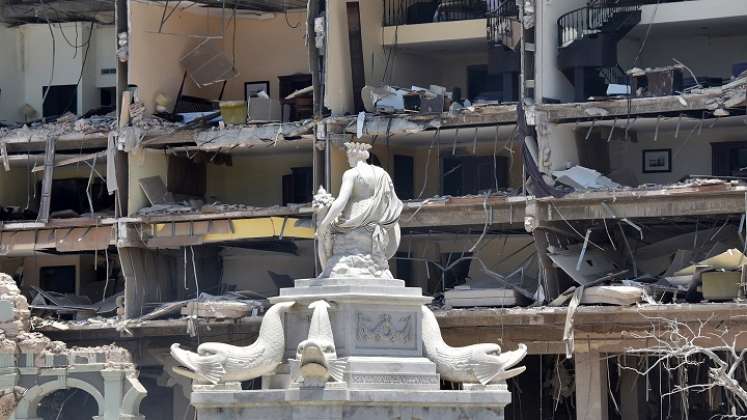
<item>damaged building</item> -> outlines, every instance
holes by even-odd
[[[747,327],[744,272],[747,231],[747,2],[732,0],[270,0],[202,1],[108,0],[94,3],[78,1],[0,2],[0,219],[0,376],[0,418],[11,410],[15,419],[193,418],[190,379],[175,374],[169,348],[173,342],[192,348],[207,340],[246,345],[255,339],[268,299],[298,279],[318,275],[313,197],[320,187],[336,197],[347,165],[343,143],[355,140],[371,144],[371,162],[387,170],[403,203],[401,247],[390,263],[394,276],[434,297],[433,308],[449,344],[496,342],[507,348],[527,343],[527,372],[508,382],[514,397],[505,418],[612,419],[708,418],[747,415],[743,330]]]

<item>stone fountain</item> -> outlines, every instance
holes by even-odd
[[[194,353],[172,345],[172,355],[183,367],[176,371],[193,378],[192,405],[196,408],[199,420],[254,419],[290,420],[295,419],[503,419],[504,408],[512,399],[504,380],[524,372],[524,367],[514,368],[526,355],[526,346],[504,353],[497,344],[486,343],[463,347],[450,347],[443,341],[435,316],[425,305],[431,301],[420,288],[406,287],[404,281],[393,278],[387,263],[398,248],[400,239],[399,218],[403,205],[396,196],[391,179],[383,169],[366,163],[369,145],[361,143],[346,143],[350,169],[345,172],[339,196],[334,199],[322,189],[315,197],[314,204],[319,222],[317,232],[319,256],[324,270],[318,278],[295,280],[295,287],[282,289],[264,318],[257,341],[249,347],[239,347],[221,343],[203,343]],[[240,382],[260,377],[262,381],[262,390],[242,390]],[[441,380],[461,384],[461,390],[441,390]]]

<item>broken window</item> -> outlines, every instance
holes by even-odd
[[[394,172],[393,180],[396,193],[400,199],[405,200],[414,198],[414,159],[412,156],[398,155],[394,155]]]
[[[44,99],[42,116],[45,118],[51,118],[58,117],[68,112],[77,113],[78,85],[57,85],[52,87],[42,86],[42,94]]]
[[[48,266],[39,268],[39,285],[41,289],[52,292],[73,294],[76,293],[76,266]]]
[[[114,206],[114,196],[108,194],[105,181],[95,177],[89,188],[89,179],[85,178],[73,178],[71,179],[57,179],[53,180],[50,206],[50,210],[52,217],[75,217],[86,214],[90,214],[92,204],[94,213],[106,210],[113,210]],[[41,181],[37,183],[37,196],[40,196],[41,186]],[[90,192],[90,204],[88,197],[88,192]]]
[[[470,258],[473,254],[469,252],[453,252],[441,254],[441,264],[443,267],[447,267],[451,266],[451,269],[444,272],[443,284],[444,290],[452,288],[456,286],[466,284],[469,273],[472,260]]]
[[[712,143],[713,169],[713,175],[720,176],[730,176],[743,177],[747,176],[747,142],[725,142],[723,143]]]
[[[457,196],[481,194],[508,186],[508,167],[506,158],[498,156],[494,158],[490,156],[467,156],[463,157],[448,157],[443,159],[442,174],[442,190],[443,195]]]
[[[296,168],[291,168],[291,174],[282,176],[283,192],[283,205],[287,205],[291,203],[308,203],[312,201],[313,181],[313,167],[298,167]]]

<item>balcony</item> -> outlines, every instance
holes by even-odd
[[[466,48],[484,49],[488,40],[491,45],[509,45],[516,36],[519,12],[515,0],[385,0],[383,21],[384,31],[384,46],[423,49],[462,51]]]
[[[489,4],[497,0],[385,0],[384,9],[384,26],[396,26],[440,22],[485,19]]]

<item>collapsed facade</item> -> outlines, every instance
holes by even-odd
[[[343,143],[354,139],[371,143],[372,161],[388,171],[404,204],[401,247],[391,264],[396,277],[434,297],[437,316],[449,343],[499,342],[503,347],[528,344],[527,372],[508,383],[515,397],[505,417],[604,419],[707,417],[742,409],[722,388],[702,394],[671,393],[706,377],[708,365],[672,370],[633,350],[649,348],[662,319],[704,325],[703,347],[725,340],[744,349],[743,268],[747,187],[744,181],[747,79],[746,4],[728,0],[420,1],[269,0],[220,4],[114,0],[90,9],[76,2],[4,3],[0,39],[6,50],[0,81],[0,271],[11,275],[28,300],[33,328],[71,346],[116,344],[130,352],[146,397],[125,414],[170,418],[191,416],[189,381],[173,373],[167,347],[174,341],[193,347],[207,339],[238,344],[252,342],[268,298],[297,279],[317,275],[312,196],[320,186],[337,195],[346,165]],[[63,400],[50,388],[34,398],[39,410],[53,412]],[[122,396],[94,393],[100,417],[110,419],[101,406]],[[84,400],[64,402],[75,411]],[[3,384],[17,384],[5,372]]]

